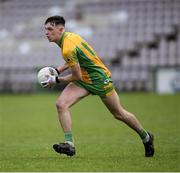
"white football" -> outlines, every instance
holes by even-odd
[[[58,74],[56,70],[54,68],[50,67],[45,67],[41,69],[39,70],[41,71],[39,71],[37,76],[39,84],[43,87],[44,87],[42,84],[42,82],[44,82],[48,80],[49,75],[59,76],[58,75]]]

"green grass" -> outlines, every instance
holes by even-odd
[[[32,172],[41,171],[51,172],[54,171],[62,172],[77,171],[97,171],[101,172],[106,171],[110,172],[117,171],[140,171],[151,171],[155,172],[162,171],[180,171],[180,135],[179,130],[180,126],[180,95],[159,95],[144,93],[121,94],[121,101],[124,107],[131,112],[133,112],[142,123],[145,128],[151,131],[155,134],[155,140],[156,152],[154,158],[144,158],[144,149],[139,136],[124,124],[114,119],[104,106],[100,99],[95,96],[89,96],[71,108],[73,123],[73,130],[77,152],[76,157],[69,157],[55,153],[52,149],[52,145],[57,142],[62,142],[64,138],[62,131],[59,125],[55,105],[57,94],[53,93],[48,94],[18,95],[8,95],[4,94],[0,95],[0,171],[34,171]]]

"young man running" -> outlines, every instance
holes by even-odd
[[[53,147],[56,152],[65,154],[71,156],[75,155],[75,149],[72,132],[71,125],[71,117],[69,109],[71,106],[90,94],[98,95],[107,108],[113,115],[116,119],[122,121],[135,131],[141,138],[145,148],[145,156],[150,157],[154,155],[153,135],[145,130],[137,119],[134,115],[123,108],[119,101],[119,97],[114,88],[113,83],[111,78],[111,74],[107,67],[104,65],[91,46],[82,38],[78,35],[74,33],[69,32],[65,32],[65,19],[61,16],[53,16],[48,18],[45,22],[44,26],[45,30],[45,34],[49,41],[57,44],[61,48],[62,56],[66,63],[63,65],[56,68],[59,74],[65,70],[69,68],[71,70],[71,74],[61,77],[49,76],[48,80],[42,84],[46,87],[50,87],[56,83],[66,83],[68,84],[57,99],[56,105],[60,123],[63,130],[64,131],[65,141],[64,143],[54,144]]]

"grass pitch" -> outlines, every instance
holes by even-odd
[[[114,119],[97,96],[89,96],[71,108],[73,123],[73,131],[77,152],[76,157],[69,157],[55,153],[52,148],[52,145],[57,142],[62,142],[64,138],[62,131],[59,125],[55,107],[55,103],[57,96],[56,92],[47,94],[19,95],[0,95],[0,171],[24,171],[29,172],[44,171],[49,172],[56,171],[61,172],[78,171],[97,171],[101,172],[106,171],[110,172],[117,171],[140,171],[155,172],[162,171],[180,171],[180,137],[179,133],[180,123],[179,119],[180,113],[180,95],[157,95],[145,93],[120,94],[121,102],[126,109],[134,113],[141,122],[145,128],[153,132],[155,136],[155,142],[156,152],[154,158],[144,158],[144,149],[139,136],[124,124]]]

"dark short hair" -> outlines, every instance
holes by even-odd
[[[65,21],[64,17],[60,16],[52,16],[48,18],[47,18],[45,22],[45,24],[49,23],[50,22],[52,24],[58,25],[62,25],[65,26]]]

